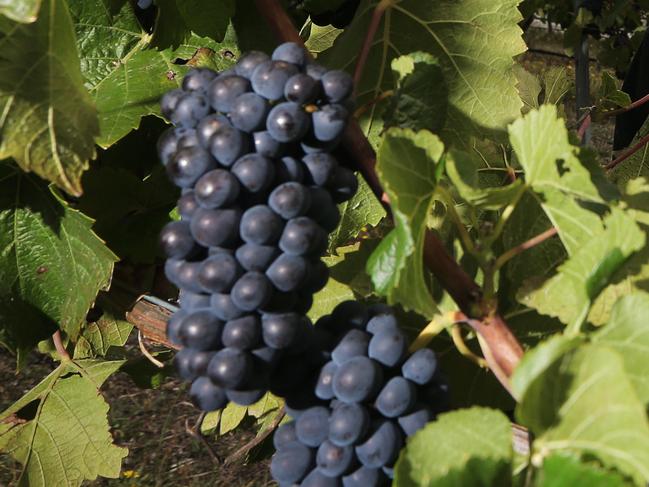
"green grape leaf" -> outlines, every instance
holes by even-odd
[[[356,298],[354,292],[349,286],[331,278],[327,281],[327,285],[313,296],[313,304],[307,314],[310,319],[314,322],[320,317],[330,313],[339,304],[348,300],[353,300]]]
[[[517,419],[536,435],[533,447],[535,455],[542,458],[557,453],[564,453],[594,457],[607,467],[616,469],[633,478],[639,486],[649,481],[649,424],[642,402],[638,399],[633,386],[625,371],[622,356],[609,348],[598,345],[584,345],[566,353],[557,359],[529,384],[516,411]]]
[[[116,257],[92,231],[92,221],[80,212],[69,207],[40,180],[5,162],[0,164],[0,320],[11,348],[28,349],[52,333],[53,327],[59,326],[71,339],[76,340],[86,315],[99,291],[108,287]]]
[[[649,346],[649,323],[647,319],[649,315],[649,294],[643,293],[638,293],[622,297],[613,308],[608,324],[604,326],[593,335],[593,341],[618,351],[623,360],[627,374],[635,388],[638,396],[645,404],[649,404]]]
[[[335,249],[348,243],[359,235],[363,229],[369,226],[376,226],[386,215],[385,210],[363,178],[358,175],[359,186],[355,195],[348,201],[342,203],[338,206],[341,217],[339,225],[329,236],[328,252],[335,252]]]
[[[143,179],[124,169],[101,166],[92,168],[84,175],[83,182],[86,193],[80,200],[79,209],[96,220],[95,231],[121,259],[126,258],[139,263],[153,263],[158,255],[160,229],[170,220],[169,213],[175,206],[179,194],[170,182],[164,168],[158,166]],[[111,205],[105,204],[110,199]]]
[[[232,24],[236,33],[237,44],[241,52],[246,52],[252,50],[259,50],[270,54],[274,49],[277,44],[277,39],[267,23],[259,21],[260,19],[256,4],[256,0],[236,0],[237,4],[235,14],[232,20]]]
[[[406,447],[402,450],[395,467],[394,487],[453,487],[458,486],[489,487],[493,486],[506,487],[511,485],[512,439],[511,426],[507,417],[501,411],[475,407],[470,409],[460,410],[440,415],[437,421],[430,423],[408,440]]]
[[[246,406],[241,406],[231,402],[226,408],[221,411],[219,429],[219,435],[223,435],[235,429],[239,426],[246,416],[247,408]]]
[[[13,158],[23,170],[34,172],[43,178],[53,182],[70,194],[77,196],[81,194],[80,177],[95,153],[94,138],[99,133],[97,113],[89,96],[83,85],[72,22],[64,0],[44,0],[37,21],[27,24],[22,24],[0,17],[0,104],[3,115],[0,120],[0,158]]]
[[[543,104],[559,105],[572,88],[574,83],[572,78],[565,66],[553,66],[545,70],[542,77],[543,92],[542,94]]]
[[[176,48],[180,45],[190,40],[192,32],[199,37],[208,37],[218,42],[223,40],[231,18],[234,14],[235,8],[235,0],[157,0],[156,4],[158,11],[153,36],[152,45],[158,48]]]
[[[600,89],[597,94],[598,98],[598,108],[601,110],[612,109],[629,106],[631,103],[631,99],[628,93],[621,91],[618,87],[616,79],[607,71],[603,71],[602,73]]]
[[[649,179],[649,145],[646,145],[639,150],[609,172],[610,177],[619,187],[623,187],[630,181],[634,179],[641,178]],[[641,128],[631,144],[632,147],[649,134],[649,119]]]
[[[363,239],[358,242],[347,246],[337,248],[335,255],[325,256],[323,260],[329,268],[330,278],[346,285],[351,289],[357,297],[366,297],[372,294],[373,290],[372,282],[365,269],[367,261],[369,257],[379,243],[378,239]]]
[[[332,26],[318,26],[314,24],[311,24],[310,29],[309,36],[305,44],[306,48],[316,57],[321,53],[331,47],[336,39],[343,31]]]
[[[524,189],[522,179],[517,179],[514,183],[499,187],[485,187],[481,183],[479,170],[483,165],[476,155],[452,149],[447,156],[445,162],[446,173],[461,197],[473,206],[489,210],[498,210],[514,201]]]
[[[545,459],[539,474],[538,487],[573,487],[579,485],[591,487],[632,487],[632,484],[628,482],[616,472],[606,470],[594,463],[586,463],[580,462],[576,457],[560,454],[554,454]]]
[[[33,22],[37,19],[38,12],[41,4],[41,0],[0,0],[0,15],[4,15],[14,21],[26,23]]]
[[[593,236],[592,240],[584,243],[580,249],[558,268],[558,273],[539,288],[531,291],[522,288],[519,294],[519,301],[543,314],[557,317],[574,332],[586,318],[593,302],[599,294],[609,283],[614,274],[632,254],[642,248],[645,243],[645,235],[631,217],[618,208],[613,208],[611,213],[603,221],[606,229]]]
[[[430,96],[445,97],[448,92],[448,113],[443,138],[464,143],[468,135],[491,136],[504,131],[506,125],[520,113],[522,103],[517,91],[513,57],[523,52],[525,48],[517,22],[521,19],[516,0],[405,0],[388,4],[369,52],[363,75],[357,87],[357,103],[361,106],[375,99],[383,92],[393,88],[391,65],[393,59],[407,53],[423,50],[438,59],[446,82],[446,92],[440,85],[429,84]],[[378,0],[364,0],[361,4],[352,23],[336,40],[332,48],[324,52],[319,59],[326,65],[334,68],[351,70],[355,65]],[[369,132],[382,108],[374,105],[366,113],[361,121],[364,128]]]
[[[394,126],[416,130],[426,129],[435,132],[441,131],[445,124],[448,102],[448,96],[443,72],[436,58],[425,52],[416,52],[392,60],[392,69],[397,82],[397,88],[394,94],[390,97],[388,106],[384,115],[385,126]],[[437,90],[431,90],[431,86],[435,86]]]
[[[70,486],[80,486],[84,480],[91,480],[100,476],[112,478],[119,477],[122,459],[127,455],[127,449],[113,444],[107,417],[109,407],[99,392],[101,384],[122,365],[122,361],[104,361],[80,360],[64,362],[40,383],[28,392],[8,409],[0,414],[0,450],[6,452],[23,465],[23,471],[17,485],[21,487]]]
[[[520,97],[523,103],[522,113],[524,114],[533,109],[538,109],[540,105],[539,101],[542,88],[540,81],[536,76],[528,71],[522,66],[517,64],[513,69],[517,79],[517,89]]]
[[[423,249],[427,219],[431,209],[436,184],[435,177],[438,162],[443,152],[443,144],[436,136],[426,131],[414,132],[408,129],[398,129],[394,128],[387,131],[377,157],[377,173],[390,200],[396,228],[383,239],[368,261],[367,268],[377,292],[385,296],[390,304],[399,303],[407,310],[413,310],[426,317],[431,317],[435,314],[436,308],[428,288],[423,266]]]
[[[583,207],[582,203],[602,203],[602,199],[589,170],[579,159],[580,148],[570,144],[565,123],[557,116],[557,108],[553,105],[544,105],[538,110],[534,110],[509,126],[510,139],[518,160],[525,171],[525,182],[536,194],[540,195],[542,206],[555,227],[569,254],[573,254],[602,230],[602,222],[597,214]]]
[[[111,347],[123,347],[128,339],[133,328],[132,324],[118,317],[118,312],[114,309],[106,295],[103,295],[98,298],[97,303],[101,310],[101,316],[95,321],[87,323],[83,328],[81,333],[76,342],[74,352],[74,359],[98,357],[97,356],[105,357]]]

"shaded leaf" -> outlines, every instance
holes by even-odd
[[[503,487],[511,485],[512,442],[510,422],[504,414],[496,410],[475,407],[440,415],[437,421],[430,423],[411,438],[401,453],[395,467],[395,487],[425,486],[430,487],[457,487],[461,486],[484,487],[498,486]]]
[[[429,318],[434,314],[436,309],[428,288],[423,267],[423,250],[426,228],[426,222],[431,209],[436,182],[435,177],[437,163],[442,155],[443,145],[437,137],[426,131],[414,132],[409,129],[392,129],[387,132],[377,157],[377,172],[384,188],[390,199],[396,228],[383,239],[368,261],[367,268],[378,294],[386,296],[389,304],[399,303],[407,310],[413,310]]]
[[[0,0],[0,15],[4,15],[9,18],[17,22],[22,22],[26,23],[35,21],[41,4],[41,0]]]
[[[82,191],[80,183],[81,174],[88,166],[88,160],[94,156],[94,138],[99,132],[97,113],[89,96],[83,85],[72,22],[64,0],[44,0],[38,19],[30,24],[15,23],[6,18],[0,18],[0,105],[3,114],[0,120],[0,158],[14,158],[23,170],[32,171],[40,176],[53,182],[72,195],[80,195]]]
[[[590,487],[631,487],[632,484],[628,483],[625,479],[615,472],[608,471],[593,463],[584,463],[571,456],[557,454],[553,454],[544,461],[543,466],[539,473],[538,487],[573,487],[577,485],[582,485]]]
[[[542,89],[539,79],[520,65],[515,65],[514,70],[517,80],[517,89],[520,97],[523,103],[522,113],[524,114],[529,112],[530,110],[539,108],[540,104],[539,100]]]
[[[545,70],[542,77],[543,91],[542,95],[544,104],[559,105],[570,91],[573,87],[574,82],[565,66],[552,66]]]
[[[127,455],[127,449],[114,446],[107,419],[108,405],[98,391],[103,382],[122,365],[121,361],[110,362],[87,360],[63,363],[41,382],[0,415],[0,448],[24,465],[18,485],[22,487],[57,486],[79,486],[86,479],[91,480],[100,476],[114,478],[119,477],[122,459]],[[38,405],[33,415],[18,421],[21,410],[34,402]]]
[[[99,291],[108,287],[116,258],[91,229],[92,221],[80,212],[69,207],[36,177],[22,173],[16,168],[6,163],[0,163],[0,322],[8,336],[8,344],[13,348],[28,349],[52,333],[52,329],[58,325],[72,340],[76,339],[87,313]]]

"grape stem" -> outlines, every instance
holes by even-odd
[[[642,149],[649,141],[649,135],[646,135],[636,144],[630,149],[612,161],[608,163],[605,167],[606,170],[609,171],[613,169],[630,157]]]
[[[485,355],[491,369],[506,389],[510,391],[509,378],[523,356],[523,350],[520,344],[503,319],[498,313],[496,303],[492,300],[484,299],[481,289],[453,258],[449,254],[440,239],[431,230],[427,230],[425,238],[424,263],[465,314],[472,318],[469,323],[481,338]],[[350,160],[354,162],[377,197],[386,206],[383,189],[375,169],[376,161],[376,154],[356,121],[351,120],[343,136],[342,146]],[[279,40],[304,43],[278,0],[255,0],[258,10]]]
[[[62,341],[62,338],[60,330],[58,330],[52,335],[52,339],[56,350],[62,362],[63,361],[67,361],[72,360]]]
[[[497,270],[503,267],[507,262],[521,253],[542,243],[552,237],[557,235],[558,231],[556,227],[553,227],[507,251],[497,258],[494,264],[494,269]]]
[[[392,0],[381,0],[374,9],[372,16],[355,68],[353,77],[355,90],[360,84],[362,76],[369,54],[373,41],[384,14],[387,9],[393,4]]]
[[[477,365],[482,368],[487,368],[488,365],[485,359],[473,353],[467,345],[462,334],[462,330],[460,325],[456,323],[451,328],[451,336],[454,344],[457,350],[465,357]]]
[[[145,344],[144,344],[141,330],[138,329],[138,342],[140,350],[145,357],[154,365],[159,368],[164,368],[164,363],[156,359],[146,348]]]

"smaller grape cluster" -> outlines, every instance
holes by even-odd
[[[347,73],[327,69],[309,61],[304,48],[291,42],[278,46],[270,57],[258,51],[245,54],[232,69],[219,74],[209,69],[193,69],[183,78],[182,87],[165,94],[161,101],[162,114],[175,124],[160,137],[157,150],[171,180],[183,190],[177,205],[181,220],[168,223],[161,232],[162,247],[168,258],[164,267],[167,278],[180,289],[180,310],[168,321],[167,334],[172,342],[182,347],[175,359],[180,376],[193,382],[189,393],[200,410],[218,410],[231,401],[245,406],[256,402],[268,389],[280,395],[289,392],[294,369],[305,370],[313,327],[305,314],[311,308],[313,294],[326,285],[329,271],[320,258],[327,246],[328,233],[337,227],[340,217],[336,204],[347,200],[357,191],[357,177],[332,154],[346,126],[352,81]]]
[[[435,353],[429,349],[421,349],[409,355],[407,340],[390,308],[382,305],[366,308],[358,302],[348,301],[338,306],[331,314],[318,320],[314,329],[330,347],[323,355],[327,360],[314,378],[313,389],[318,400],[311,407],[295,409],[287,400],[287,412],[294,420],[280,426],[274,436],[275,453],[271,463],[271,475],[281,486],[324,487],[328,486],[367,487],[386,485],[393,476],[392,469],[406,438],[414,434],[446,407],[446,386],[439,373]]]

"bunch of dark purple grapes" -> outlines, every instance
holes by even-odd
[[[287,397],[286,409],[294,420],[279,427],[274,436],[275,453],[271,463],[271,475],[281,486],[324,487],[370,487],[386,485],[393,476],[392,469],[407,436],[411,436],[447,407],[447,390],[438,370],[436,356],[430,349],[421,349],[409,355],[406,339],[389,307],[381,305],[366,308],[358,302],[349,301],[338,306],[333,313],[318,320],[314,328],[322,345],[321,356],[326,362],[310,381],[304,381],[304,387],[316,393],[311,406],[294,408]]]
[[[182,219],[165,225],[160,239],[168,259],[164,268],[167,278],[180,289],[180,310],[169,320],[167,332],[171,341],[182,347],[175,360],[180,376],[192,382],[190,394],[197,407],[207,411],[220,409],[230,401],[243,405],[255,403],[268,389],[280,395],[289,391],[286,378],[296,369],[305,369],[314,328],[304,314],[311,308],[313,294],[326,285],[329,271],[320,258],[327,246],[328,234],[337,227],[340,217],[336,204],[348,200],[357,190],[356,176],[332,155],[345,130],[352,87],[351,76],[341,71],[331,71],[309,61],[304,49],[293,42],[280,45],[270,57],[258,51],[245,54],[233,68],[220,74],[208,69],[193,69],[183,78],[182,88],[165,94],[161,103],[162,113],[176,126],[163,133],[158,144],[159,156],[173,182],[183,190],[177,206]]]

